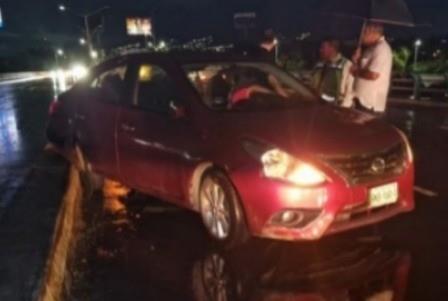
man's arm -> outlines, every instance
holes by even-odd
[[[368,68],[361,68],[357,65],[354,64],[351,69],[351,73],[354,77],[361,78],[367,80],[375,81],[380,77],[380,73],[372,71]]]
[[[361,68],[359,56],[357,62],[356,60],[354,66],[351,71],[353,76],[367,80],[375,81],[379,79],[383,71],[385,66],[391,65],[392,58],[392,54],[390,48],[386,45],[382,44],[382,45],[377,46],[370,61],[365,68]]]

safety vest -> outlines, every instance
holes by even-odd
[[[339,101],[341,97],[341,87],[343,76],[344,67],[348,61],[347,59],[341,56],[337,61],[330,63],[323,62],[319,62],[314,69],[312,82],[314,87],[320,96],[325,100],[329,102]]]

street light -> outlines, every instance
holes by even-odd
[[[278,38],[274,38],[273,42],[275,49],[274,48],[275,54],[275,63],[278,64],[279,64],[279,59],[280,43]]]
[[[84,38],[80,38],[79,41],[80,45],[84,45],[82,46],[86,45],[86,40]]]
[[[57,48],[54,53],[56,66],[59,66],[60,62],[59,61],[60,56],[62,58],[64,55],[64,50],[61,48]]]
[[[422,45],[423,45],[423,41],[421,39],[417,39],[414,43],[414,63],[413,67],[414,75],[414,91],[412,97],[412,99],[417,99],[419,96],[419,78],[417,74],[416,75],[417,69],[418,59],[419,51]]]
[[[159,44],[159,48],[163,50],[167,48],[167,45],[165,41],[161,40]]]
[[[415,46],[418,47],[422,46],[422,42],[423,43],[421,39],[417,39],[415,42]]]
[[[98,52],[95,50],[91,50],[90,55],[91,58],[95,60],[98,58]]]
[[[423,43],[421,39],[417,39],[414,43],[414,69],[415,71],[417,66],[418,60],[418,58],[419,50]]]
[[[71,13],[71,14],[75,16],[83,19],[83,23],[85,32],[85,37],[84,42],[87,46],[87,47],[89,51],[90,58],[94,56],[98,57],[98,53],[96,52],[93,47],[92,36],[93,35],[91,31],[89,22],[89,18],[100,13],[105,10],[109,9],[110,7],[109,6],[105,6],[98,9],[94,11],[82,15],[74,13],[73,13],[71,9],[62,4],[61,3],[58,7],[61,12],[65,12],[67,11]],[[80,40],[81,45],[84,45],[82,41]],[[97,54],[95,55],[91,55],[95,52]]]

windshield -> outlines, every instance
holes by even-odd
[[[318,98],[307,88],[287,73],[278,68],[266,63],[213,63],[209,64],[186,65],[184,68],[187,73],[188,77],[201,96],[203,102],[210,109],[227,111],[230,110],[248,110],[286,108],[307,102],[314,101]]]

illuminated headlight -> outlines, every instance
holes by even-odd
[[[273,149],[264,153],[261,158],[263,166],[263,172],[266,177],[286,181],[299,186],[313,186],[321,184],[326,181],[326,177],[320,170],[309,164],[296,159],[284,152],[278,149]]]
[[[401,137],[405,145],[406,149],[407,158],[410,163],[413,163],[414,161],[414,156],[412,148],[409,140],[406,134],[397,128],[397,130]]]
[[[84,78],[88,75],[88,68],[80,64],[76,64],[78,65],[74,65],[71,69],[71,73],[74,79],[77,80]]]

